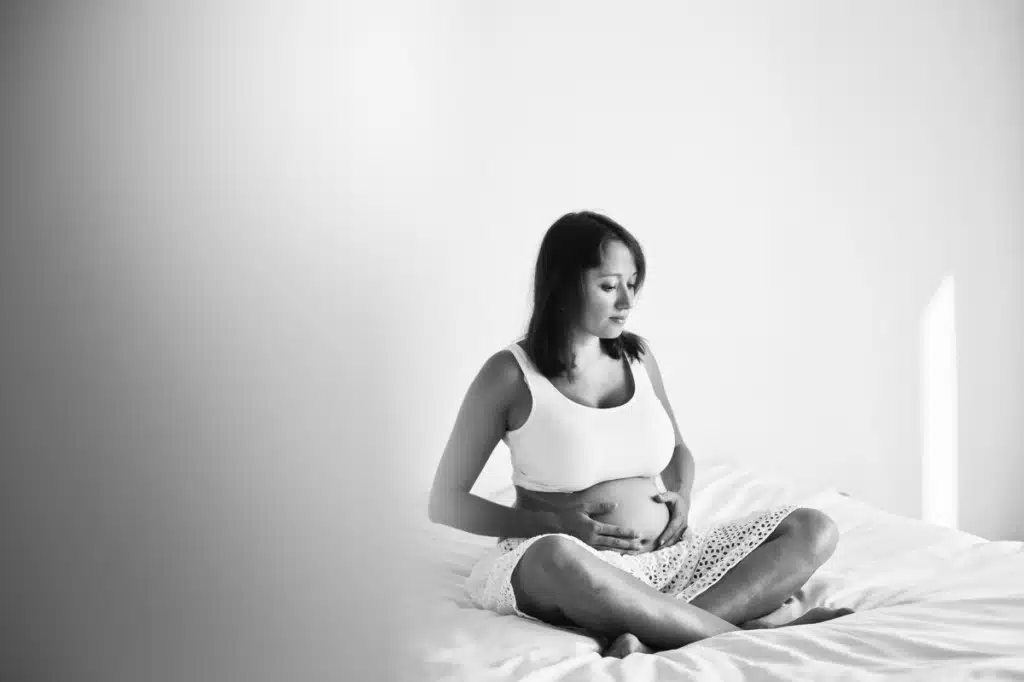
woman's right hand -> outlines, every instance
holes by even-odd
[[[557,511],[562,531],[577,538],[597,550],[611,550],[623,553],[636,553],[643,549],[641,538],[635,531],[618,526],[593,520],[592,516],[606,514],[612,511],[618,505],[615,503],[585,502],[576,506],[563,509]]]

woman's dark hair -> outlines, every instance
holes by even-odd
[[[601,266],[603,250],[609,242],[620,241],[631,251],[637,270],[636,293],[640,291],[646,275],[646,263],[641,246],[629,231],[608,217],[594,212],[582,211],[564,215],[553,223],[542,240],[536,264],[534,280],[534,304],[525,339],[525,348],[541,373],[550,378],[564,373],[571,381],[575,362],[572,344],[573,325],[578,321],[583,305],[585,271]],[[611,357],[618,359],[625,355],[634,361],[647,351],[640,336],[624,331],[618,338],[600,340],[601,347]]]

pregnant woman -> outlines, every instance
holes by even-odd
[[[602,214],[583,212],[564,215],[549,228],[542,242],[535,270],[533,312],[524,338],[489,357],[469,387],[435,475],[429,503],[429,519],[472,533],[499,538],[496,547],[476,564],[467,584],[471,598],[482,608],[582,629],[607,642],[605,655],[616,656],[676,648],[716,634],[741,629],[782,605],[833,552],[838,538],[835,524],[821,511],[791,506],[769,509],[726,523],[696,530],[687,525],[694,471],[693,459],[680,434],[650,344],[623,328],[645,278],[645,258],[638,242],[626,229]],[[516,501],[508,508],[469,493],[499,439],[505,441],[511,452]],[[850,610],[815,609],[789,624],[811,623],[847,614]]]

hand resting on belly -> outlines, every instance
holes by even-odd
[[[639,533],[644,551],[652,551],[654,543],[668,524],[670,513],[666,505],[653,499],[659,492],[652,478],[627,478],[603,482],[581,492],[584,501],[616,503],[616,507],[608,513],[592,516],[596,520],[629,528]]]
[[[544,493],[517,489],[517,506],[534,507],[538,501],[541,505],[563,508],[586,503],[614,503],[616,507],[607,513],[591,515],[595,521],[615,525],[638,533],[641,540],[641,552],[652,552],[654,543],[668,524],[670,514],[666,504],[653,500],[659,491],[653,479],[649,477],[632,477],[601,482],[581,491],[570,493]]]

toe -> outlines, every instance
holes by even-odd
[[[633,653],[650,653],[651,650],[647,647],[634,635],[630,633],[624,633],[615,639],[609,647],[604,651],[603,655],[609,657],[624,658]]]

